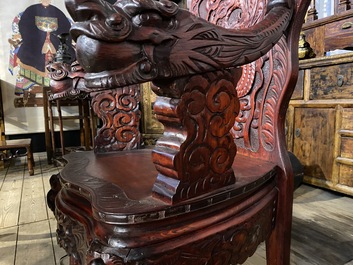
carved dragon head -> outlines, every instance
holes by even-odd
[[[71,34],[76,43],[76,51],[77,59],[84,70],[85,86],[92,90],[106,89],[149,81],[163,80],[172,77],[177,77],[241,65],[254,60],[258,58],[269,50],[284,33],[293,13],[291,0],[275,0],[269,1],[267,14],[263,20],[254,26],[244,30],[228,30],[214,25],[180,8],[173,2],[166,0],[118,0],[115,4],[111,4],[104,0],[66,0],[66,7],[75,22],[71,29]]]

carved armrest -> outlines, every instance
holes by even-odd
[[[167,202],[172,203],[189,199],[217,190],[235,182],[232,166],[236,152],[236,147],[230,132],[239,109],[239,102],[235,88],[241,76],[241,70],[238,66],[254,61],[270,50],[283,35],[291,19],[293,11],[293,4],[291,0],[270,0],[267,7],[267,14],[263,20],[251,27],[240,30],[229,30],[216,26],[181,9],[171,1],[165,0],[158,1],[150,0],[119,0],[112,5],[103,0],[66,0],[66,6],[75,22],[70,32],[76,43],[76,52],[77,58],[85,73],[84,79],[78,89],[97,94],[104,93],[103,90],[113,89],[149,81],[155,82],[157,88],[153,91],[159,96],[154,106],[154,110],[159,120],[164,124],[165,130],[163,135],[158,141],[152,155],[152,159],[159,173],[153,189],[154,195]]]

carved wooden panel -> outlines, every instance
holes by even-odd
[[[135,85],[133,86],[118,88],[100,93],[95,92],[91,93],[92,101],[92,108],[97,115],[103,122],[103,126],[99,129],[96,137],[95,138],[95,144],[94,148],[96,152],[105,152],[114,151],[135,149],[139,147],[141,143],[141,137],[139,129],[140,115],[139,105],[140,95],[139,86]]]
[[[289,58],[286,55],[288,48],[284,37],[268,54],[259,59],[254,63],[242,66],[243,71],[242,76],[237,86],[237,93],[240,100],[241,109],[232,131],[237,146],[254,151],[264,150],[268,152],[275,150],[275,137],[274,133],[275,123],[275,118],[274,114],[278,111],[279,102],[286,79],[285,74],[289,67],[288,62]],[[253,25],[264,17],[266,9],[266,1],[261,2],[255,1],[208,1],[192,1],[191,8],[192,12],[206,19],[215,24],[229,28],[245,28]],[[263,113],[263,117],[258,117],[259,113]]]
[[[268,152],[275,150],[276,141],[274,132],[277,121],[276,114],[279,110],[280,104],[286,81],[285,74],[289,66],[288,63],[286,40],[283,38],[274,48],[274,49],[260,59],[256,61],[254,82],[251,85],[251,89],[240,98],[240,112],[236,119],[236,122],[232,130],[237,146],[257,152],[261,150]]]
[[[170,93],[183,95],[179,98],[158,97],[154,107],[158,120],[164,125],[165,131],[163,135],[157,142],[152,157],[159,173],[154,188],[155,195],[167,201],[185,200],[231,184],[235,182],[234,174],[231,168],[236,152],[236,147],[229,131],[234,123],[235,116],[239,109],[239,105],[235,90],[234,76],[227,71],[193,76],[176,82],[165,88],[157,87],[156,93],[161,95]],[[170,186],[168,190],[163,187]]]
[[[276,171],[270,163],[263,162],[259,167],[264,174],[260,184],[250,183],[242,188],[225,191],[202,201],[196,201],[190,205],[176,205],[172,208],[165,208],[169,213],[160,214],[160,210],[152,212],[145,207],[155,207],[146,200],[138,200],[142,211],[145,211],[145,217],[135,218],[130,217],[125,220],[121,218],[100,218],[104,214],[91,213],[91,207],[96,208],[96,203],[86,190],[86,186],[95,187],[101,192],[95,194],[103,195],[100,199],[106,201],[115,194],[115,199],[121,195],[117,191],[118,187],[104,187],[104,179],[99,186],[97,180],[92,184],[92,180],[81,185],[85,178],[85,168],[76,170],[75,180],[82,189],[76,190],[72,182],[66,182],[67,175],[60,180],[64,185],[58,196],[55,214],[58,221],[58,239],[61,246],[69,253],[74,264],[137,264],[153,264],[157,265],[174,264],[214,264],[235,264],[244,262],[246,258],[253,254],[258,244],[266,239],[275,224],[275,220],[277,201],[277,190],[274,185]],[[251,168],[258,167],[253,163],[247,172],[242,172],[252,177]],[[105,210],[112,211],[113,207],[106,204]],[[243,197],[246,193],[251,194],[250,198]],[[245,162],[248,158],[243,158],[238,162]],[[186,211],[177,211],[185,206]],[[170,214],[176,216],[170,219]],[[206,206],[211,202],[215,204]],[[267,169],[272,167],[272,172]],[[224,202],[220,203],[222,197]],[[256,194],[252,194],[256,190]]]

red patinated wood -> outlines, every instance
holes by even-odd
[[[118,0],[114,5],[102,0],[66,0],[68,11],[75,21],[71,33],[76,43],[77,59],[83,73],[71,85],[62,85],[66,78],[59,78],[53,84],[53,94],[59,96],[69,93],[89,93],[93,98],[94,111],[105,121],[107,137],[96,142],[96,150],[110,151],[119,150],[109,147],[112,134],[118,140],[115,146],[123,142],[119,130],[128,129],[131,117],[139,115],[136,109],[136,91],[131,88],[138,83],[152,81],[155,85],[154,91],[158,96],[154,109],[158,119],[163,123],[165,130],[153,149],[128,150],[133,144],[118,152],[85,152],[66,155],[68,163],[61,173],[52,177],[48,201],[57,218],[59,243],[70,255],[70,264],[221,264],[225,265],[242,263],[253,253],[261,242],[266,241],[268,265],[289,265],[293,187],[293,175],[285,145],[284,119],[289,100],[295,85],[298,69],[297,57],[299,33],[309,1],[299,0],[260,0],[226,1],[194,0],[191,4],[191,13],[166,0],[146,0],[140,1]],[[118,95],[125,95],[123,102],[127,109],[117,109]],[[52,65],[52,76],[63,67]],[[121,118],[123,126],[113,125]],[[140,138],[134,138],[137,145]]]

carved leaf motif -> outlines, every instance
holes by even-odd
[[[232,129],[231,132],[235,139],[237,145],[255,151],[261,146],[268,152],[272,151],[275,146],[275,137],[274,132],[276,116],[279,106],[278,106],[286,80],[286,74],[288,70],[288,59],[286,55],[288,48],[286,45],[286,39],[283,37],[267,55],[256,61],[255,76],[254,83],[249,95],[246,95],[240,98],[240,112]]]
[[[255,62],[242,66],[242,76],[236,87],[237,93],[239,98],[241,98],[248,94],[250,91],[254,81],[255,75]]]
[[[219,0],[212,1],[212,0],[197,1],[192,1],[191,10],[194,14],[207,20],[214,24],[230,29],[239,29],[246,28],[255,24],[263,18],[265,13],[265,6],[267,5],[267,1],[260,1],[252,0],[248,1],[232,0],[225,1]],[[242,66],[243,73],[241,78],[237,85],[238,98],[240,98],[246,95],[250,91],[254,81],[255,73],[255,62]]]
[[[231,131],[234,136],[237,146],[239,146],[253,150],[257,150],[258,146],[258,132],[257,130],[258,126],[259,112],[261,108],[261,103],[263,100],[261,97],[263,94],[262,90],[266,87],[264,72],[263,68],[269,56],[266,55],[256,61],[254,67],[254,79],[249,81],[247,85],[251,86],[247,94],[240,98],[240,112],[236,118],[235,123]]]
[[[263,147],[268,151],[273,151],[275,143],[274,138],[274,130],[275,126],[274,121],[276,120],[275,113],[277,113],[279,108],[278,103],[280,99],[281,94],[286,82],[287,82],[285,74],[288,68],[288,59],[286,55],[288,50],[285,37],[283,37],[276,45],[273,50],[273,63],[275,66],[273,71],[272,80],[268,93],[266,95],[263,114],[261,135]]]
[[[269,151],[272,151],[274,147],[274,116],[276,109],[276,102],[275,98],[278,98],[278,95],[275,94],[272,98],[268,99],[265,104],[265,108],[264,117],[265,121],[262,127],[261,136],[262,134],[262,139],[264,143],[264,147]]]

